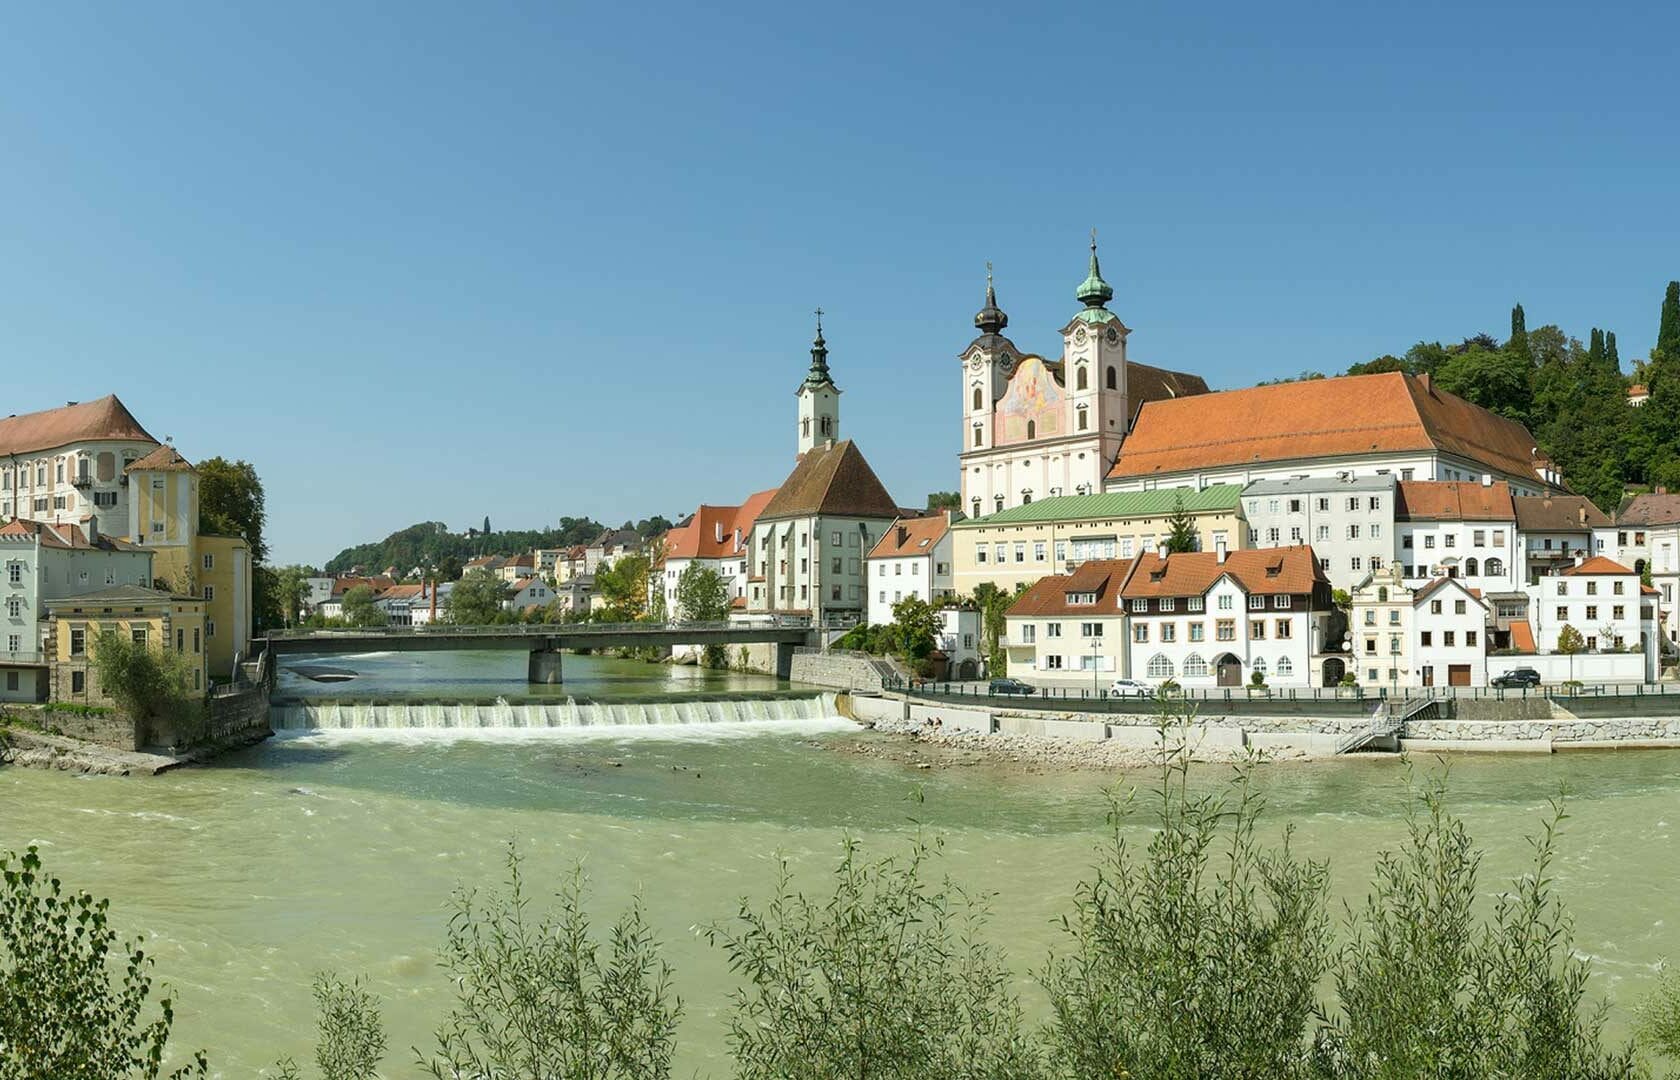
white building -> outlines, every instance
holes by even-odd
[[[1103,689],[1116,677],[1130,675],[1126,614],[1120,603],[1120,590],[1132,566],[1132,560],[1093,560],[1085,561],[1068,574],[1043,577],[1016,600],[1007,613],[1004,646],[1009,675],[1037,685]]]
[[[1271,687],[1307,687],[1317,683],[1313,660],[1332,609],[1331,588],[1309,546],[1269,549],[1144,555],[1136,559],[1120,593],[1130,620],[1128,638],[1131,674],[1152,683],[1171,678],[1186,688],[1236,687],[1249,684],[1257,674]]]
[[[1399,547],[1397,558],[1410,580],[1446,577],[1461,579],[1470,587],[1491,594],[1519,594],[1521,581],[1517,523],[1510,487],[1503,481],[1477,482],[1407,482],[1400,484]]]
[[[1487,623],[1490,609],[1478,591],[1456,577],[1438,576],[1422,582],[1409,581],[1397,563],[1384,572],[1370,576],[1351,592],[1350,629],[1352,644],[1349,666],[1358,683],[1369,688],[1403,688],[1445,686],[1470,687],[1487,685]]]
[[[891,525],[867,555],[867,623],[882,625],[894,622],[892,606],[903,598],[913,596],[931,605],[954,596],[953,537],[951,526],[961,514],[947,510],[916,518],[902,518]]]
[[[1662,634],[1670,644],[1680,641],[1680,621],[1676,614],[1676,598],[1680,596],[1680,495],[1672,495],[1659,488],[1655,493],[1635,495],[1619,508],[1615,523],[1615,551],[1609,557],[1638,573],[1650,572],[1652,584],[1661,598]]]
[[[1430,377],[1393,372],[1273,384],[1188,398],[1147,401],[1142,406],[1106,480],[1108,490],[1134,490],[1181,485],[1200,486],[1308,476],[1393,475],[1399,480],[1479,481],[1485,476],[1508,482],[1517,494],[1545,494],[1563,482],[1552,464],[1538,455],[1534,438],[1525,427],[1435,387]]]
[[[14,518],[75,525],[91,515],[101,536],[129,536],[129,489],[124,469],[161,446],[114,395],[98,400],[0,419],[0,520]]]
[[[1258,548],[1310,545],[1333,588],[1350,589],[1372,572],[1383,570],[1395,551],[1396,477],[1390,473],[1361,476],[1345,473],[1340,475],[1296,477],[1255,481],[1243,490],[1242,500],[1249,531],[1247,547]]]
[[[980,678],[986,676],[986,661],[980,650],[982,635],[982,620],[978,609],[952,606],[940,610],[941,628],[936,644],[938,651],[944,654],[946,665],[946,678],[954,680]]]
[[[1050,496],[1099,493],[1137,407],[1145,401],[1207,393],[1206,383],[1198,377],[1130,362],[1127,355],[1128,328],[1106,306],[1114,291],[1101,277],[1093,239],[1088,276],[1075,292],[1083,307],[1063,329],[1059,360],[1021,352],[1002,332],[1008,323],[988,276],[986,304],[973,321],[981,333],[961,354],[962,427],[959,460],[963,509],[975,518]]]
[[[726,506],[702,504],[688,521],[666,533],[663,546],[664,562],[658,576],[658,586],[663,592],[667,617],[673,620],[681,618],[678,585],[684,572],[696,563],[716,573],[723,579],[733,606],[737,600],[744,609],[750,574],[749,548],[753,525],[762,510],[777,492],[772,489],[755,493],[739,505]]]
[[[1641,582],[1638,573],[1603,556],[1585,558],[1556,573],[1548,576],[1534,586],[1533,627],[1536,643],[1543,652],[1555,651],[1564,626],[1572,626],[1583,636],[1586,652],[1624,651],[1641,641]]]
[[[1584,496],[1557,494],[1546,496],[1513,497],[1513,503],[1519,534],[1520,581],[1529,585],[1538,584],[1542,578],[1562,572],[1582,559],[1605,554],[1614,546],[1617,530],[1609,518]]]
[[[91,520],[82,526],[13,520],[0,527],[0,701],[45,701],[48,693],[48,666],[42,643],[48,600],[85,595],[122,585],[149,587],[152,580],[152,553],[143,548],[88,531],[97,528]]]

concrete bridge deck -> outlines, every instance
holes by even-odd
[[[777,676],[788,677],[795,647],[820,644],[820,632],[808,624],[780,621],[763,623],[679,623],[559,624],[464,627],[444,624],[410,628],[392,627],[357,629],[301,629],[270,632],[263,647],[275,655],[332,654],[390,651],[526,650],[530,655],[530,682],[560,683],[562,649],[629,647],[673,647],[681,645],[720,645],[765,644],[774,646]]]

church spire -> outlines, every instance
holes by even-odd
[[[1091,234],[1089,271],[1087,277],[1076,290],[1076,298],[1090,308],[1102,308],[1114,295],[1112,287],[1101,277],[1097,251],[1096,231],[1093,227]]]
[[[811,350],[811,366],[804,384],[813,387],[825,385],[833,385],[827,362],[828,352],[822,330],[821,318],[823,313],[820,307],[815,311],[816,319],[816,333]]]
[[[1008,325],[1008,317],[997,305],[992,276],[992,264],[987,261],[987,281],[985,307],[974,317],[974,324],[984,335],[994,335],[999,333]]]

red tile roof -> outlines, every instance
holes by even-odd
[[[671,529],[665,536],[665,559],[711,559],[734,558],[743,555],[749,542],[753,524],[762,510],[776,494],[776,489],[754,493],[740,506],[723,506],[701,505],[687,524]],[[740,545],[736,543],[736,530],[740,534]]]
[[[86,531],[78,525],[66,523],[50,523],[19,519],[14,519],[0,528],[0,537],[25,538],[36,537],[42,547],[68,550],[145,551],[145,547],[100,534],[96,540],[90,540]]]
[[[1512,648],[1521,653],[1533,653],[1537,651],[1536,645],[1531,626],[1527,620],[1516,620],[1511,623],[1509,628]]]
[[[1443,576],[1432,579],[1429,583],[1414,591],[1412,601],[1414,605],[1424,600],[1435,592],[1452,584],[1458,584],[1472,597],[1480,601],[1482,594],[1480,589],[1466,587],[1456,578],[1449,576]]]
[[[1435,387],[1429,377],[1392,372],[1278,384],[1145,403],[1109,475],[1113,478],[1143,477],[1167,473],[1332,456],[1438,450],[1468,459],[1498,471],[1525,478],[1536,476],[1535,441],[1525,427]]]
[[[1105,614],[1118,614],[1118,599],[1123,582],[1134,560],[1091,560],[1081,564],[1071,574],[1046,576],[1032,585],[1009,609],[1007,615],[1013,617],[1028,617],[1048,615]],[[1095,593],[1095,602],[1091,604],[1068,604],[1068,593]]]
[[[1489,485],[1465,481],[1400,481],[1397,486],[1398,496],[1396,510],[1397,520],[1424,521],[1516,521],[1510,486],[1502,480]]]
[[[1560,572],[1567,576],[1631,576],[1636,572],[1604,556],[1594,556],[1577,565],[1571,566]]]
[[[1642,493],[1634,496],[1623,504],[1616,516],[1617,525],[1660,525],[1680,522],[1680,495],[1665,493]]]
[[[0,418],[0,455],[20,454],[56,448],[77,442],[100,440],[126,440],[158,443],[113,394],[100,399],[32,413]]]
[[[1327,582],[1310,547],[1298,546],[1231,551],[1222,565],[1216,552],[1184,552],[1165,556],[1154,552],[1139,556],[1122,590],[1123,598],[1201,596],[1222,577],[1229,575],[1249,594],[1273,595],[1278,594],[1306,595]]]
[[[825,515],[858,517],[897,518],[901,512],[852,440],[845,440],[834,444],[815,447],[802,455],[794,469],[759,515],[763,519],[773,519]]]
[[[890,527],[868,554],[869,559],[929,555],[950,530],[951,518],[949,511],[924,517],[901,518]]]

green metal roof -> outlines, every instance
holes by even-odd
[[[1118,317],[1105,308],[1096,307],[1082,309],[1073,318],[1091,325],[1101,325],[1111,321],[1115,321]]]
[[[1218,484],[1199,489],[1187,487],[1085,495],[1050,497],[981,517],[956,522],[953,527],[960,529],[1000,525],[1147,516],[1167,516],[1174,512],[1181,497],[1185,509],[1190,512],[1237,510],[1242,487],[1236,484]]]

